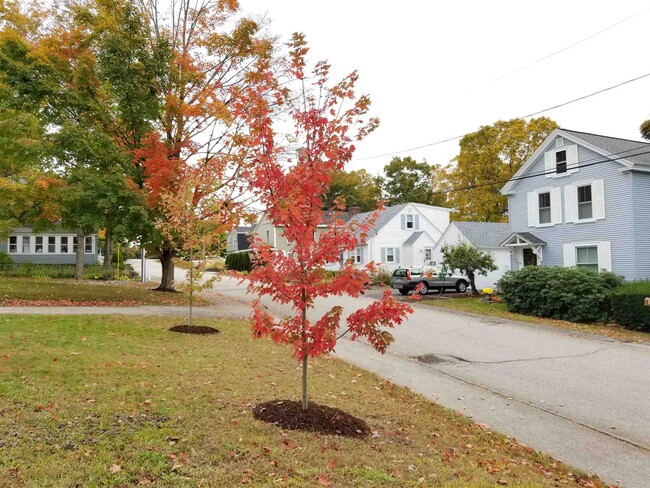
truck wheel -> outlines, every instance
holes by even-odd
[[[456,288],[457,292],[461,293],[465,293],[467,289],[467,284],[465,281],[461,280],[459,280],[456,284]]]
[[[405,296],[408,295],[408,294],[410,290],[404,288],[400,288],[399,291],[400,294]]]

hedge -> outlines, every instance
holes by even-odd
[[[252,262],[251,264],[250,254],[245,252],[241,252],[237,253],[227,254],[225,263],[226,269],[237,271],[250,272],[252,268]]]
[[[611,301],[612,317],[615,322],[622,326],[630,329],[650,332],[650,307],[644,305],[644,300],[650,297],[650,281],[641,281],[637,282],[628,283],[612,291],[610,295]]]
[[[0,276],[9,277],[14,277],[43,279],[65,279],[74,277],[75,269],[75,265],[36,264],[29,262],[8,264],[0,263]],[[83,275],[83,279],[99,280],[112,279],[105,272],[102,265],[84,265]],[[124,263],[120,263],[121,276],[127,275],[130,278],[137,276],[132,267]]]
[[[569,268],[546,266],[529,266],[517,271],[511,271],[505,274],[498,283],[498,287],[510,312],[577,322],[608,321],[611,315],[610,291],[623,284],[623,278],[609,272],[598,272],[582,268]]]

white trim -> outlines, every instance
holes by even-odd
[[[573,267],[577,266],[577,253],[576,249],[580,247],[596,247],[598,251],[598,270],[612,271],[611,246],[611,241],[583,241],[579,242],[564,243],[563,248],[564,259],[563,261],[564,267]]]

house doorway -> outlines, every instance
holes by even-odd
[[[528,248],[524,248],[523,251],[523,263],[524,267],[529,266],[537,266],[537,256],[533,251],[532,249]]]

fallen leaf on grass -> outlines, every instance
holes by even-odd
[[[121,466],[116,464],[112,464],[110,468],[109,467],[109,472],[113,473],[117,473],[117,472],[121,471]]]
[[[319,475],[317,479],[319,484],[322,486],[326,486],[327,487],[331,485],[331,483],[328,475]]]
[[[285,450],[289,450],[294,449],[297,447],[297,443],[293,441],[288,439],[284,439],[283,442],[283,447]]]
[[[337,466],[336,465],[335,461],[331,460],[327,465],[327,468],[329,469],[333,469]]]

